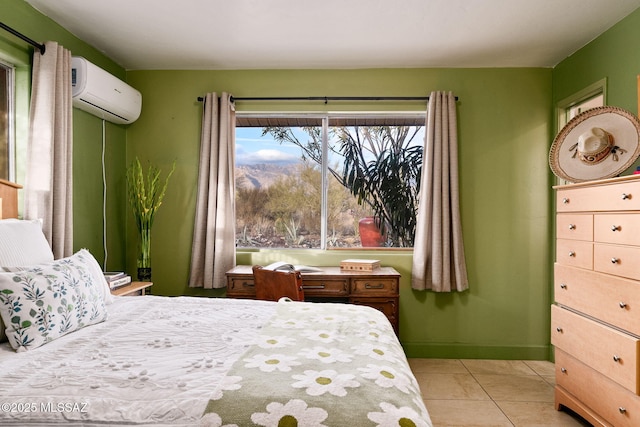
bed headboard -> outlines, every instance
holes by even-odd
[[[23,186],[0,178],[0,219],[7,218],[18,218],[18,190]]]

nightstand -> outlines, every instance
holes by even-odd
[[[121,296],[144,295],[146,294],[146,289],[150,288],[153,284],[153,282],[142,282],[136,281],[111,291],[112,295]]]

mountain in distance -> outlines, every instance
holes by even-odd
[[[236,165],[235,172],[236,187],[246,189],[263,189],[267,188],[284,176],[288,176],[296,172],[296,168],[290,164],[278,163],[264,163],[260,164],[254,164]]]

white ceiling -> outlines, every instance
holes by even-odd
[[[26,0],[31,5],[127,69],[234,69],[440,67],[552,67],[602,33],[640,6],[640,0]]]

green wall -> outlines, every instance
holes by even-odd
[[[102,265],[104,259],[103,241],[102,174],[101,158],[103,129],[101,120],[80,110],[74,109],[74,166],[73,170],[74,212],[74,249],[88,248]],[[106,122],[105,128],[105,157],[107,189],[107,235],[108,269],[123,269],[125,260],[124,245],[126,234],[124,229],[126,209],[123,193],[125,156],[126,128]],[[3,0],[0,4],[0,15],[2,22],[28,37],[41,43],[50,40],[55,41],[71,51],[73,56],[83,56],[122,79],[126,78],[125,70],[110,59],[35,10],[22,0]],[[28,109],[30,93],[30,78],[33,47],[7,32],[0,30],[0,57],[16,65],[17,69],[17,173],[17,182],[24,184],[26,150],[28,129]]]
[[[470,290],[464,293],[442,294],[410,290],[411,252],[382,251],[374,253],[384,264],[395,267],[402,274],[400,304],[400,338],[409,355],[448,357],[547,358],[549,351],[550,260],[550,214],[549,197],[550,177],[547,161],[551,124],[552,71],[548,69],[364,69],[360,70],[253,70],[231,71],[128,71],[127,81],[143,93],[143,111],[141,117],[127,129],[127,158],[150,160],[166,171],[175,159],[177,167],[154,226],[152,249],[154,294],[223,296],[221,291],[190,290],[187,285],[195,203],[201,110],[197,97],[212,91],[227,91],[237,96],[408,96],[427,95],[432,90],[451,90],[458,96],[461,206]],[[306,264],[335,265],[343,258],[370,255],[355,251],[281,251],[239,252],[238,263],[250,264],[285,259]],[[276,109],[291,111],[302,109],[341,111],[351,109],[424,109],[421,104],[276,104],[237,104],[237,111]],[[135,269],[135,234],[130,217],[127,239],[127,263],[129,272]]]

